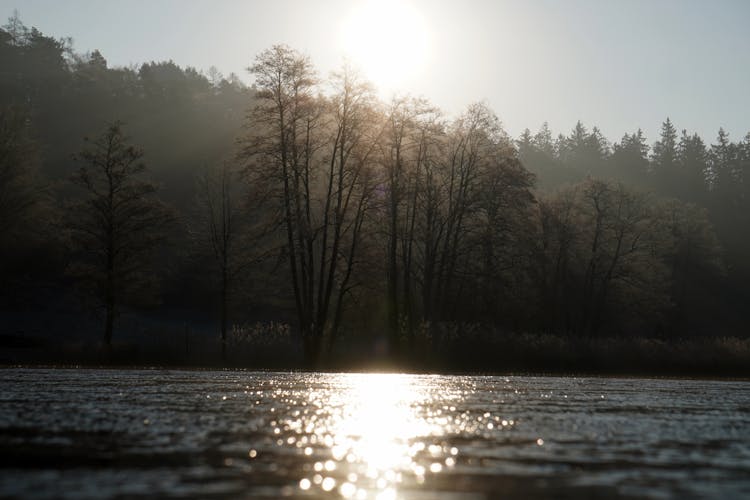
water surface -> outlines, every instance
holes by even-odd
[[[276,373],[232,371],[84,370],[5,369],[0,372],[0,498],[162,498],[166,497],[247,498],[478,499],[506,498],[750,498],[750,384],[746,382],[638,379],[538,377],[478,377],[372,374]]]

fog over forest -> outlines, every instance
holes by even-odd
[[[250,87],[237,77],[156,60],[128,68],[108,66],[105,53],[82,52],[71,43],[26,26],[16,15],[0,32],[0,362],[89,363],[318,367],[348,367],[376,361],[404,366],[467,370],[658,370],[747,371],[750,349],[750,134],[732,138],[720,128],[714,137],[702,137],[665,117],[658,137],[646,137],[639,128],[617,139],[591,124],[578,122],[572,130],[554,131],[545,123],[514,138],[503,130],[502,112],[479,102],[450,117],[422,98],[405,95],[386,101],[351,66],[323,76],[303,53],[281,44],[248,56]]]

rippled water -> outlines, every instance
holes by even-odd
[[[424,376],[419,375],[268,373],[233,371],[139,371],[7,369],[0,372],[0,497],[43,498],[124,498],[147,497],[252,498],[342,498],[392,499],[700,497],[750,498],[750,382],[588,378]]]

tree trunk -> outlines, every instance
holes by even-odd
[[[227,274],[225,268],[222,273],[221,308],[220,312],[221,334],[221,357],[222,361],[226,361],[227,330]]]
[[[110,235],[107,256],[107,275],[105,287],[105,308],[106,312],[105,327],[105,344],[108,351],[111,347],[113,332],[115,310],[115,294],[114,271],[114,253],[112,239],[110,230]]]
[[[317,327],[311,328],[302,331],[303,341],[303,349],[304,361],[308,369],[314,369],[318,368],[320,360],[320,352],[321,344],[322,330]]]
[[[112,340],[114,320],[114,303],[109,300],[109,297],[106,306],[105,335],[105,344],[108,350],[110,349]]]

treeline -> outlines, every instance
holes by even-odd
[[[323,79],[305,56],[283,45],[259,53],[250,67],[253,88],[212,71],[207,75],[169,63],[149,63],[137,68],[109,68],[101,53],[75,54],[69,41],[54,39],[26,27],[15,17],[0,32],[0,109],[0,209],[4,315],[9,319],[4,334],[29,331],[28,325],[46,316],[61,339],[95,328],[104,346],[133,335],[123,318],[138,317],[155,332],[177,328],[210,332],[223,357],[235,355],[249,331],[270,331],[253,323],[273,321],[292,324],[292,344],[284,327],[284,346],[308,362],[381,354],[400,360],[417,360],[470,344],[486,350],[488,338],[536,332],[592,341],[612,336],[670,338],[744,335],[748,292],[750,136],[733,144],[722,130],[715,144],[707,146],[698,135],[678,132],[668,119],[652,148],[640,130],[611,145],[599,130],[578,124],[569,136],[554,137],[547,126],[513,140],[487,105],[474,104],[452,119],[423,99],[400,97],[386,103],[348,66]],[[87,311],[101,311],[100,320],[82,325]]]
[[[634,192],[646,193],[662,207],[657,211],[669,220],[657,230],[663,236],[671,233],[675,240],[674,256],[668,260],[669,279],[661,284],[671,290],[664,303],[669,304],[668,321],[655,324],[674,335],[740,333],[747,321],[744,304],[750,300],[750,184],[750,132],[740,141],[732,142],[724,130],[720,128],[714,143],[709,145],[697,134],[684,130],[680,133],[668,117],[661,127],[660,136],[651,146],[640,129],[611,144],[595,126],[590,132],[579,121],[568,136],[559,135],[554,139],[546,123],[533,135],[527,128],[517,141],[520,161],[536,174],[541,190],[554,190],[564,185],[578,183],[587,178],[609,179]],[[557,207],[553,212],[557,218],[566,195],[562,193],[545,197]],[[593,200],[597,214],[600,206]],[[658,300],[647,302],[651,305],[658,304]]]
[[[78,279],[90,265],[81,261],[81,241],[75,242],[74,211],[89,201],[83,179],[74,179],[87,161],[80,153],[108,132],[108,126],[119,121],[127,124],[121,136],[145,156],[147,170],[135,176],[151,186],[158,198],[171,207],[173,223],[162,229],[162,244],[152,253],[149,264],[151,283],[140,291],[149,290],[150,301],[133,295],[123,297],[121,306],[146,314],[154,329],[171,322],[183,323],[184,311],[192,311],[186,322],[205,324],[215,306],[203,268],[206,260],[193,244],[195,239],[187,223],[197,211],[198,180],[209,165],[216,165],[234,155],[235,141],[243,126],[246,111],[254,94],[236,75],[223,76],[213,68],[205,75],[192,68],[182,69],[172,62],[153,62],[131,67],[110,67],[99,51],[83,54],[74,51],[70,39],[55,39],[27,27],[15,15],[0,31],[0,127],[2,131],[0,206],[2,223],[0,252],[1,292],[5,323],[2,333],[24,332],[43,337],[86,338],[94,320],[89,313],[94,310],[98,319],[101,301],[90,298],[94,282],[82,283]],[[29,315],[29,311],[45,311],[41,314]]]

